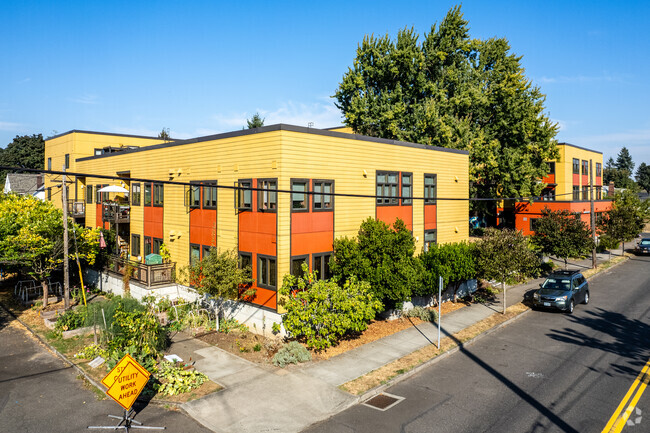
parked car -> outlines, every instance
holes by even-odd
[[[635,252],[637,255],[644,254],[650,254],[650,238],[642,238],[637,244],[637,248],[636,246]]]
[[[540,284],[540,289],[536,290],[533,295],[533,308],[543,308],[558,309],[571,314],[576,304],[581,303],[588,304],[590,295],[588,283],[585,277],[577,270],[566,270],[554,272],[548,276],[544,283]]]

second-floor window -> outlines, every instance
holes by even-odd
[[[408,205],[412,204],[412,199],[411,201],[412,193],[412,183],[413,175],[410,173],[402,173],[402,184],[401,191],[402,201],[402,205]]]
[[[333,195],[329,195],[333,193],[333,181],[329,181],[313,180],[313,211],[324,210],[333,210]]]
[[[579,174],[580,172],[580,160],[576,158],[573,158],[572,162],[573,164],[573,174]]]
[[[86,197],[86,203],[91,204],[92,204],[93,200],[93,189],[92,185],[88,185],[87,184],[85,193]]]
[[[65,159],[64,164],[65,162],[65,167],[66,169],[70,168],[70,156],[69,154],[65,154]]]
[[[398,205],[398,191],[399,183],[398,185],[399,172],[384,172],[378,171],[376,175],[376,192],[377,196],[376,200],[377,204],[384,205]]]
[[[437,176],[434,174],[425,174],[424,179],[424,204],[436,204],[437,186],[436,188],[437,180]]]
[[[307,193],[309,189],[309,180],[292,180],[291,187],[291,208],[293,212],[302,211],[308,211]]]
[[[157,183],[153,184],[153,205],[156,206],[163,206],[164,200],[164,185],[162,184],[155,184]]]
[[[596,174],[594,174],[598,177],[601,177],[602,175],[602,164],[600,163],[596,163],[595,166],[596,170]]]
[[[548,168],[548,174],[550,175],[555,174],[555,162],[547,162]]]
[[[216,209],[217,205],[217,190],[216,182],[206,182],[203,187],[203,207],[210,209]]]
[[[135,206],[139,206],[141,203],[141,184],[139,183],[133,183],[131,186],[131,204]]]
[[[144,205],[147,206],[151,206],[152,202],[152,184],[148,182],[144,184]]]
[[[52,159],[50,158],[48,158],[47,163],[47,168],[48,170],[52,170]]]
[[[260,179],[258,182],[258,188],[262,189],[258,193],[258,209],[262,211],[275,211],[277,208],[277,190],[277,181],[273,180],[264,179]]]
[[[237,190],[238,198],[238,210],[252,210],[252,190],[246,188],[251,188],[252,184],[252,180],[238,180],[238,186],[243,189]]]
[[[585,160],[582,160],[582,175],[588,175],[589,173],[589,162]]]

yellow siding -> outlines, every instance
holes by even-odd
[[[594,184],[595,182],[595,177],[596,163],[600,163],[602,168],[603,160],[603,155],[601,153],[580,148],[567,144],[558,144],[558,148],[560,153],[560,158],[556,163],[556,201],[572,201],[573,183],[573,158],[579,159],[581,164],[583,160],[592,161],[592,169],[594,172]],[[580,187],[588,185],[582,183],[582,174],[580,174]]]

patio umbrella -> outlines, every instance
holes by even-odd
[[[121,193],[125,193],[129,192],[128,189],[115,185],[109,185],[98,190],[97,192],[104,192]]]

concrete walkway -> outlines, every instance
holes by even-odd
[[[365,374],[428,345],[437,343],[437,324],[425,323],[381,339],[327,360],[303,366],[291,366],[285,369],[257,365],[215,347],[181,334],[176,336],[173,351],[186,360],[191,357],[197,370],[205,373],[211,380],[224,386],[224,390],[183,405],[183,409],[203,425],[216,432],[299,432],[314,423],[327,418],[358,402],[358,398],[340,390],[338,386]],[[441,319],[441,332],[443,338],[459,331],[502,310],[501,295],[497,301],[487,304],[474,304],[444,315]],[[507,287],[507,306],[520,302],[536,288],[544,279],[536,279],[525,284]],[[569,269],[587,269],[591,267],[591,259],[569,262]],[[598,255],[599,264],[609,259],[609,254]],[[563,261],[557,261],[560,266],[564,265]]]

